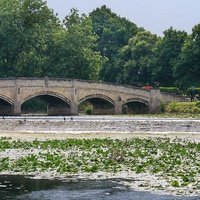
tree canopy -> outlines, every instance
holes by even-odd
[[[95,49],[97,35],[93,32],[91,19],[84,15],[80,16],[77,10],[72,9],[70,14],[65,19],[62,24],[52,10],[47,7],[46,3],[41,0],[7,0],[9,1],[0,0],[0,77],[17,76],[39,76],[62,77],[72,78],[93,79],[97,80],[102,66],[105,59]]]
[[[195,25],[191,34],[175,29],[171,27],[163,32],[163,36],[160,37],[142,28],[125,18],[118,16],[105,6],[93,10],[88,16],[84,14],[79,14],[78,10],[73,9],[61,22],[52,9],[48,8],[46,2],[42,0],[0,0],[0,77],[16,77],[20,76],[31,77],[56,77],[69,78],[90,79],[138,86],[142,86],[147,84],[165,86],[178,86],[185,88],[192,86],[200,86],[200,24]]]
[[[175,84],[183,87],[186,86],[199,86],[200,84],[200,24],[196,25],[195,25],[192,31],[192,33],[187,39],[184,44],[180,55],[179,58],[175,64],[174,71],[174,75],[176,79]]]

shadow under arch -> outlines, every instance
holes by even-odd
[[[12,100],[9,98],[3,95],[0,95],[0,114],[1,116],[8,115],[13,115],[14,111],[14,104],[13,100]]]
[[[79,101],[78,107],[79,113],[91,114],[96,115],[101,115],[114,114],[115,112],[115,105],[114,100],[107,96],[99,94],[90,94],[92,95],[88,95],[81,99]]]
[[[53,115],[57,116],[58,115],[70,115],[71,113],[71,109],[70,111],[71,104],[70,100],[61,95],[60,94],[48,91],[41,91],[28,96],[23,100],[21,106],[22,114],[36,114]]]
[[[127,99],[127,100],[122,106],[122,110],[123,114],[146,114],[150,112],[150,100],[145,99],[141,98],[130,98],[132,99]]]

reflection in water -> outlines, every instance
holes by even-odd
[[[199,200],[199,197],[184,197],[162,196],[153,194],[146,192],[137,192],[116,183],[111,182],[107,181],[96,181],[74,182],[66,182],[58,180],[41,180],[31,179],[30,177],[18,176],[0,176],[0,199],[3,200],[95,200],[153,200]]]

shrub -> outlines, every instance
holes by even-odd
[[[160,112],[163,113],[165,112],[165,105],[166,104],[162,103],[160,105]]]
[[[177,102],[172,102],[170,105],[170,112],[178,112],[178,107]]]
[[[179,89],[180,88],[174,87],[160,87],[160,92],[164,92],[171,93],[178,95],[182,94],[181,93]]]
[[[85,109],[85,114],[87,115],[91,115],[92,113],[92,107],[91,106],[87,106]]]

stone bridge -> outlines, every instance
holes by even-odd
[[[135,111],[152,113],[157,111],[159,108],[161,103],[165,103],[171,101],[184,101],[184,97],[182,97],[170,94],[162,94],[159,89],[153,89],[149,91],[141,88],[98,82],[82,80],[47,78],[9,78],[5,79],[0,79],[0,115],[22,115],[22,105],[34,97],[39,97],[44,98],[47,103],[47,115],[78,115],[81,109],[79,106],[85,102],[89,102],[93,107],[93,114],[121,114],[124,110],[128,113],[131,113]]]

